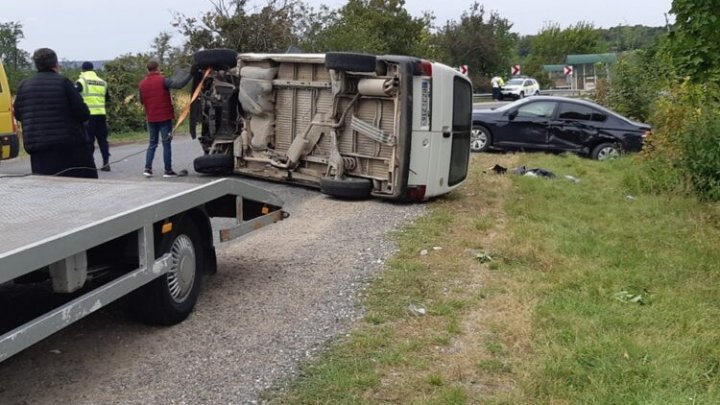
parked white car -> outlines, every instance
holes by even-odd
[[[508,97],[515,99],[520,99],[527,96],[538,95],[540,94],[540,87],[537,81],[532,78],[524,77],[526,78],[515,78],[508,81],[501,90],[501,98]]]

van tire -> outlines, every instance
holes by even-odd
[[[337,180],[332,177],[325,177],[320,180],[321,192],[332,197],[343,199],[365,199],[370,197],[373,185],[371,180],[367,179],[352,177],[347,177],[341,180]]]
[[[223,48],[216,49],[210,49],[198,51],[192,56],[195,63],[200,69],[204,69],[208,67],[211,67],[216,70],[226,70],[237,66],[237,59],[238,53],[234,50]]]
[[[218,175],[227,174],[232,172],[234,168],[234,158],[232,155],[224,154],[209,154],[200,156],[194,159],[194,170],[199,173],[205,174]]]
[[[358,72],[375,72],[376,68],[376,57],[373,55],[354,53],[344,53],[333,52],[325,54],[325,65],[328,70],[332,69],[334,70]]]

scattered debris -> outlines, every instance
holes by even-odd
[[[570,175],[564,175],[564,178],[570,181],[575,184],[576,184],[580,183],[580,179],[574,177]]]
[[[422,316],[426,315],[427,312],[425,308],[417,306],[411,303],[408,307],[409,312],[413,315],[418,316]]]
[[[624,290],[615,294],[615,298],[620,301],[630,303],[635,303],[641,305],[645,304],[642,294],[637,294]]]
[[[631,195],[626,195],[625,198],[626,201],[636,201],[637,199],[637,198]]]
[[[57,349],[53,349],[48,351],[50,352],[50,353],[58,355],[62,353],[61,350]]]
[[[475,255],[475,259],[479,261],[481,263],[487,263],[493,261],[493,259],[488,253],[484,252],[480,252]]]
[[[426,256],[428,254],[428,250],[426,249],[424,249],[420,251],[420,256]]]
[[[435,251],[443,250],[442,249],[442,247],[438,246],[434,246],[433,249]]]
[[[536,177],[556,178],[555,174],[547,170],[542,168],[538,168],[528,169],[524,166],[521,166],[513,169],[513,173],[520,175]]]
[[[504,174],[507,172],[507,168],[504,167],[497,164],[494,165],[494,166],[488,169],[489,170],[491,170],[497,174]]]

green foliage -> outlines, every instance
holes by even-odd
[[[303,44],[310,51],[352,51],[377,54],[397,54],[426,56],[428,49],[429,30],[431,19],[428,15],[418,18],[412,17],[406,9],[404,0],[349,0],[346,5],[339,9],[334,18],[330,9],[324,9],[319,13],[314,15],[314,22],[305,25],[317,28],[311,31]]]
[[[469,66],[470,70],[469,74],[473,79],[475,87],[489,89],[489,78],[505,71],[511,63],[511,57],[514,53],[518,38],[516,34],[510,32],[512,25],[507,19],[502,18],[495,12],[486,13],[483,6],[476,2],[471,5],[470,10],[463,13],[459,21],[451,20],[438,32],[433,41],[439,51],[439,59],[445,63],[454,66],[465,64]]]
[[[21,22],[6,22],[0,24],[0,58],[3,62],[7,74],[11,92],[15,93],[21,80],[31,75],[31,70],[30,55],[25,51],[18,48],[18,43],[24,36]]]
[[[241,52],[284,52],[289,46],[297,43],[298,39],[295,33],[297,21],[303,18],[304,5],[298,1],[291,1],[269,0],[265,6],[255,13],[248,13],[245,9],[248,0],[212,1],[214,9],[205,13],[199,18],[176,14],[173,24],[185,38],[184,51],[188,54],[204,48],[228,48]]]
[[[720,20],[720,0],[673,0],[671,13],[675,14],[676,21],[670,34],[670,48],[674,58],[674,62],[681,72],[697,80],[706,80],[720,81],[720,31],[718,27]]]
[[[590,23],[584,22],[580,22],[563,30],[558,23],[547,23],[538,34],[532,37],[531,44],[531,51],[525,63],[524,71],[528,74],[534,76],[539,80],[545,81],[542,71],[543,64],[564,64],[567,55],[574,54],[581,54],[602,53],[608,51],[608,44],[602,40],[600,31]]]
[[[657,39],[665,33],[665,27],[651,27],[640,25],[628,26],[630,25],[619,25],[614,27],[599,30],[602,38],[608,45],[610,49],[615,52],[621,52],[642,49],[649,47],[655,43]]]
[[[105,74],[104,78],[108,84],[110,102],[107,108],[108,124],[110,133],[140,131],[145,128],[145,118],[143,110],[138,98],[138,84],[146,72],[146,63],[150,56],[146,54],[129,54],[118,57],[104,66]]]
[[[599,96],[597,101],[628,117],[641,121],[647,120],[652,106],[660,93],[660,89],[664,88],[663,84],[667,81],[660,76],[656,59],[647,51],[640,50],[638,51],[630,52],[620,56],[617,63],[611,67],[611,84],[608,88],[604,98]]]
[[[658,99],[649,118],[655,128],[654,133],[642,154],[645,171],[631,182],[638,184],[644,190],[657,192],[694,193],[705,199],[720,200],[720,128],[720,116],[717,112],[720,107],[720,88],[712,83],[693,84],[688,80],[680,84],[672,85],[663,97]]]

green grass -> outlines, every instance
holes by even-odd
[[[434,404],[490,403],[705,404],[720,403],[720,266],[720,206],[684,197],[642,193],[630,186],[643,168],[630,158],[601,163],[575,157],[536,154],[515,156],[484,154],[474,156],[472,171],[464,188],[430,204],[429,214],[395,235],[399,250],[370,290],[364,304],[369,314],[350,336],[332,344],[323,357],[305,367],[301,378],[289,385],[289,392],[269,394],[268,399],[277,403],[399,403]],[[500,158],[508,164],[547,168],[560,176],[552,180],[511,175],[501,176],[482,172]],[[408,312],[409,304],[426,307],[427,315],[421,318]],[[421,258],[419,250],[442,245],[443,249]],[[475,255],[486,252],[493,260],[481,263]],[[577,185],[561,177],[566,174],[581,179]]]
[[[516,193],[505,206],[512,223],[510,229],[515,245],[532,241],[533,249],[507,268],[517,280],[535,288],[540,299],[534,314],[535,345],[537,352],[526,387],[529,396],[542,402],[559,400],[573,403],[688,403],[690,397],[699,403],[720,403],[717,369],[720,364],[720,330],[716,327],[720,308],[720,229],[706,218],[718,208],[687,198],[660,195],[636,194],[624,186],[624,179],[640,170],[629,158],[607,164],[551,157],[533,157],[533,165],[552,167],[558,173],[574,174],[579,170],[584,171],[581,184],[518,177],[514,179]]]

